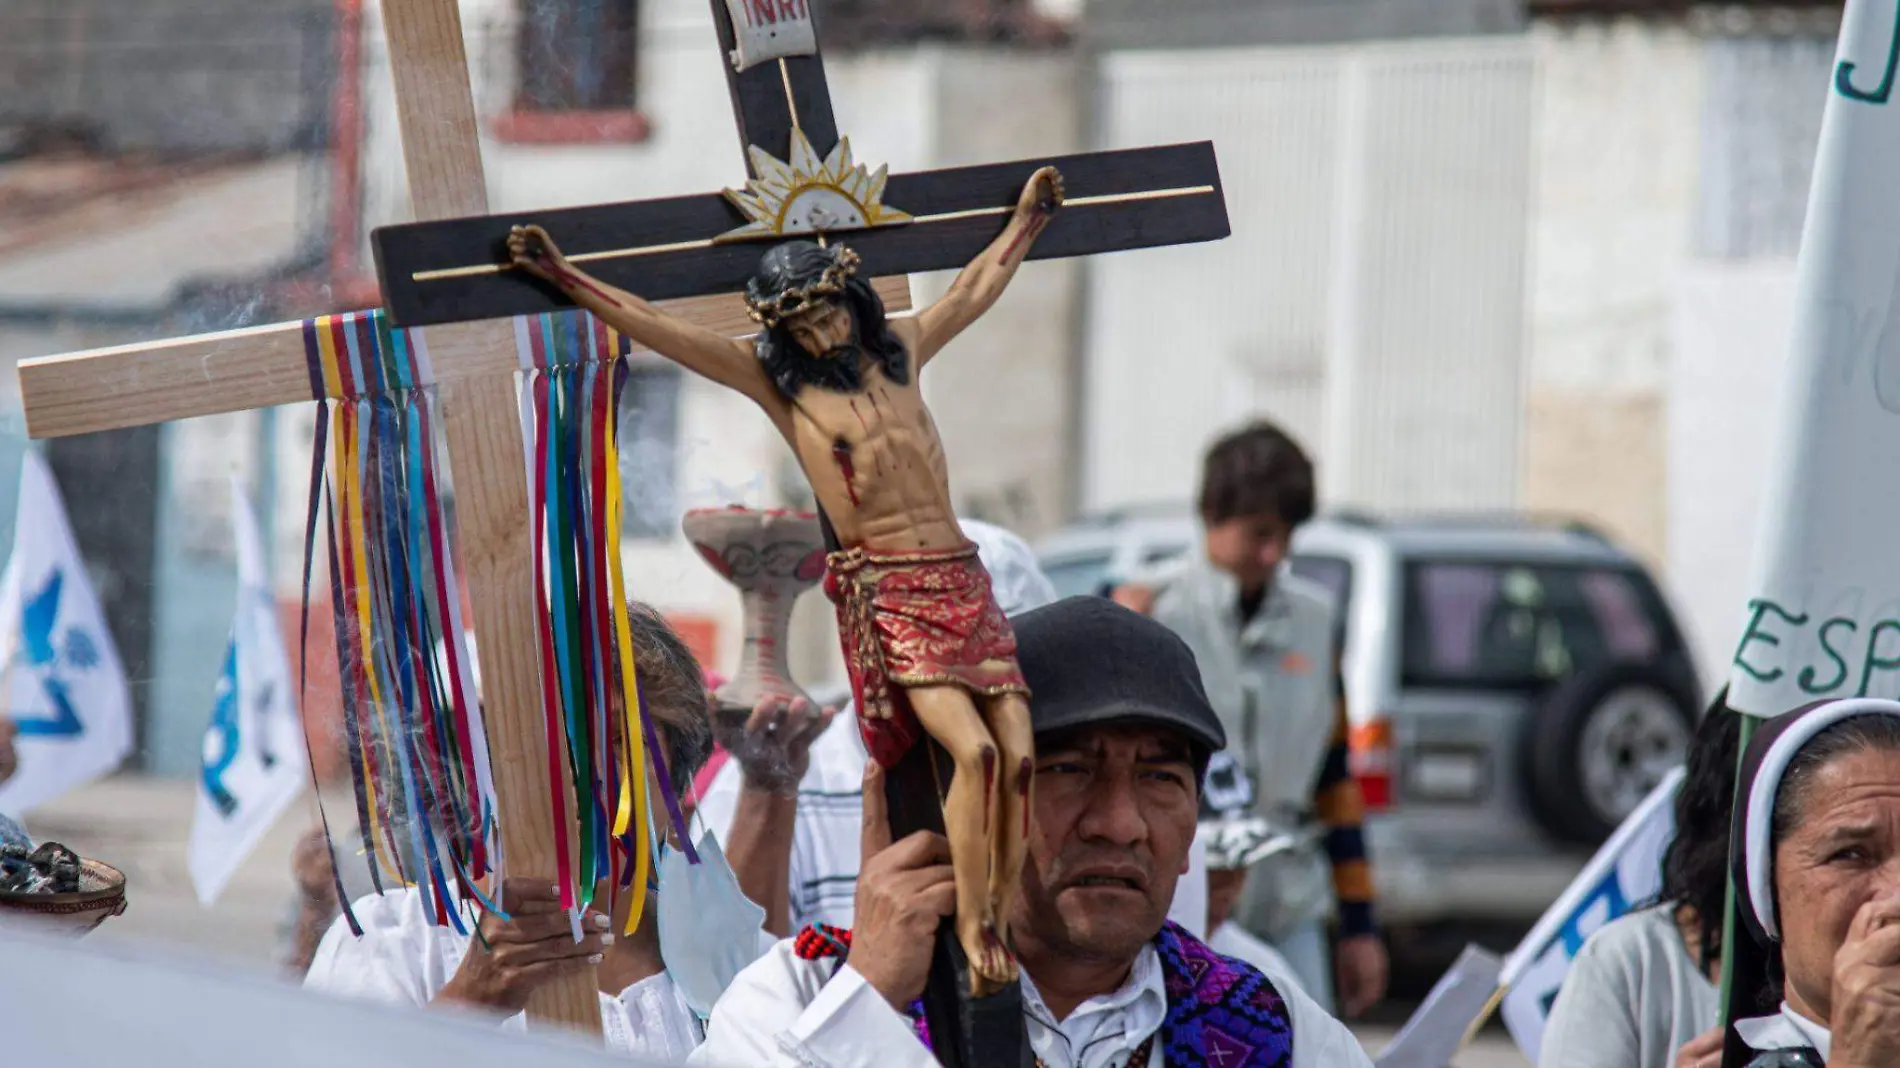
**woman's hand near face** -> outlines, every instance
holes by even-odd
[[[1900,1064],[1900,893],[1889,893],[1866,903],[1858,912],[1835,959],[1832,1001],[1830,1068],[1881,1068]]]
[[[1674,1068],[1720,1068],[1725,1033],[1719,1026],[1697,1036],[1678,1050],[1674,1063]]]

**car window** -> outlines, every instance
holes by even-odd
[[[1110,559],[1108,554],[1073,557],[1053,562],[1045,561],[1040,565],[1060,598],[1097,595],[1102,592],[1101,587],[1106,578]]]
[[[1504,562],[1416,561],[1406,567],[1402,677],[1404,684],[1534,688],[1580,670],[1619,660],[1651,661],[1680,650],[1661,597],[1646,575],[1637,569]]]
[[[1332,596],[1336,612],[1335,646],[1344,656],[1349,629],[1346,625],[1352,592],[1352,566],[1347,560],[1339,557],[1305,554],[1295,554],[1290,557],[1287,565],[1294,574],[1327,590]]]
[[[1327,590],[1332,596],[1337,614],[1343,618],[1347,613],[1350,604],[1352,572],[1351,565],[1347,560],[1336,557],[1305,554],[1294,554],[1288,561],[1288,567],[1294,574]]]

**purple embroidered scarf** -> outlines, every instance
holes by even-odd
[[[1294,1037],[1289,1013],[1281,996],[1266,977],[1246,963],[1222,956],[1170,921],[1155,939],[1166,991],[1167,1009],[1159,1037],[1165,1064],[1177,1066],[1209,1065],[1213,1068],[1291,1068]],[[849,932],[830,928],[808,928],[798,936],[798,953],[808,959],[845,956],[849,949]],[[920,1001],[908,1008],[919,1038],[928,1048],[931,1044]]]

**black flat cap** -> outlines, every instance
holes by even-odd
[[[1072,597],[1013,617],[1019,662],[1032,693],[1030,704],[1033,729],[1039,735],[1079,727],[1118,724],[1151,724],[1175,729],[1209,753],[1225,748],[1225,732],[1207,698],[1192,650],[1175,634],[1160,623],[1100,597]]]

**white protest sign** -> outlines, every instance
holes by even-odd
[[[0,787],[0,812],[18,815],[117,768],[131,751],[133,736],[131,701],[122,663],[76,542],[52,472],[37,452],[28,450],[23,460],[14,546],[0,585],[0,713],[12,719],[17,729],[18,771]]]
[[[237,608],[215,695],[202,753],[195,813],[188,848],[188,865],[201,905],[213,904],[238,866],[303,789],[307,768],[303,732],[293,698],[293,681],[265,565],[261,536],[248,501],[234,477],[231,486],[239,578]]]
[[[1755,716],[1773,715],[1821,698],[1859,695],[1900,696],[1900,486],[1894,459],[1900,456],[1900,323],[1895,317],[1900,265],[1900,102],[1893,99],[1900,56],[1900,13],[1894,0],[1848,0],[1827,103],[1798,269],[1794,329],[1776,451],[1779,461],[1770,476],[1744,630],[1732,663],[1729,704]]]
[[[1685,775],[1681,767],[1674,769],[1617,829],[1504,963],[1500,984],[1508,989],[1499,1009],[1507,1027],[1523,1054],[1535,1062],[1539,1056],[1545,1023],[1574,959],[1591,933],[1654,898],[1661,890],[1661,860],[1675,833],[1673,801]]]
[[[815,32],[807,0],[725,0],[735,31],[736,48],[729,58],[736,71],[742,72],[763,63],[784,58],[814,55],[818,50]]]

